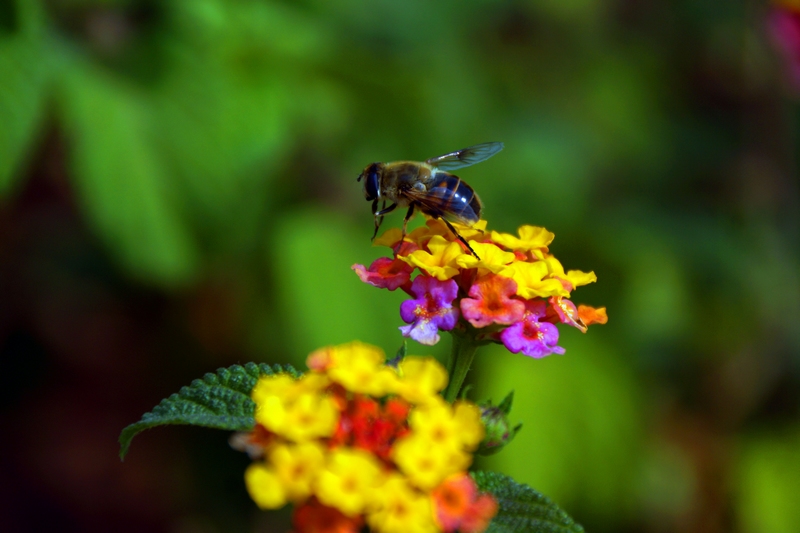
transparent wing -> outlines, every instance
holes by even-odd
[[[469,166],[483,161],[491,157],[503,149],[504,145],[502,142],[490,142],[476,145],[432,158],[428,159],[426,163],[441,170],[449,171]]]

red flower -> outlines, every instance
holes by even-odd
[[[363,518],[359,515],[348,517],[336,508],[324,506],[317,500],[313,498],[306,503],[295,509],[292,520],[294,528],[294,533],[358,533],[363,525]]]
[[[332,448],[339,446],[350,446],[367,450],[385,461],[389,461],[394,442],[408,432],[407,419],[410,407],[404,400],[397,398],[389,399],[384,406],[368,396],[356,395],[348,404],[346,408],[341,414],[338,426],[329,444]]]

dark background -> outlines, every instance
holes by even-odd
[[[481,194],[490,228],[513,233],[519,224],[543,225],[557,234],[551,250],[567,268],[596,271],[599,281],[572,294],[576,302],[608,307],[609,324],[561,334],[567,354],[536,361],[495,347],[482,349],[471,376],[477,400],[517,391],[513,418],[525,425],[515,443],[480,466],[503,471],[549,495],[592,532],[793,532],[800,521],[800,421],[798,417],[800,283],[796,92],[767,32],[768,3],[706,0],[374,1],[156,0],[1,0],[0,5],[0,425],[0,530],[17,531],[197,533],[286,530],[286,516],[259,512],[246,495],[241,477],[249,460],[227,446],[228,434],[195,428],[160,428],[137,437],[124,464],[118,459],[118,432],[163,398],[216,367],[251,361],[302,363],[316,347],[360,338],[393,352],[400,343],[398,307],[404,296],[361,284],[349,268],[386,252],[369,246],[373,220],[355,178],[369,162],[429,157],[481,142],[504,141],[507,149],[488,161],[459,173]],[[411,353],[444,355],[450,345],[447,336],[434,350],[411,343]],[[400,213],[388,217],[386,227],[401,224]]]

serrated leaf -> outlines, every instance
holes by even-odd
[[[486,533],[584,533],[583,527],[578,524],[564,511],[545,496],[526,485],[517,483],[509,477],[499,473],[486,471],[471,473],[480,490],[491,493],[498,502],[498,511]]]
[[[249,431],[255,426],[254,416],[255,404],[249,396],[259,377],[284,372],[296,377],[300,374],[290,366],[283,366],[249,363],[244,366],[237,365],[218,369],[216,373],[208,373],[201,379],[194,380],[190,386],[185,386],[177,393],[163,400],[150,412],[143,415],[141,420],[124,428],[119,437],[120,447],[120,458],[124,459],[133,437],[144,430],[163,425],[192,425],[232,431]]]

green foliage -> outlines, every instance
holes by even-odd
[[[478,471],[471,474],[481,491],[491,493],[496,499],[498,503],[498,511],[486,533],[580,533],[585,530],[553,502],[527,485],[517,483],[509,477],[495,472]]]
[[[297,377],[297,373],[291,366],[283,366],[249,363],[245,366],[235,365],[228,368],[219,368],[215,374],[209,373],[162,401],[150,412],[143,415],[141,420],[124,428],[119,438],[120,446],[120,457],[124,459],[133,437],[144,430],[163,425],[192,425],[232,431],[249,431],[255,426],[254,415],[255,405],[250,396],[252,390],[260,376],[285,372]]]
[[[632,510],[628,507],[639,467],[636,459],[641,456],[640,428],[641,412],[640,393],[629,370],[615,360],[610,352],[597,341],[605,330],[592,328],[586,336],[569,330],[563,332],[560,345],[568,347],[565,355],[536,360],[511,354],[500,347],[484,347],[474,369],[477,397],[497,397],[514,387],[514,411],[526,426],[501,453],[478,459],[478,468],[500,471],[537,488],[569,509],[580,506],[590,515],[603,517],[605,523],[622,523]]]
[[[10,0],[8,6],[0,16],[8,17],[7,25],[11,32],[0,31],[0,118],[0,196],[5,195],[14,184],[28,157],[45,112],[47,91],[54,68],[54,60],[47,53],[46,41],[39,18],[41,14],[37,2],[18,2]]]
[[[800,431],[796,428],[782,433],[765,434],[748,439],[744,442],[738,458],[735,480],[735,485],[738,513],[744,533],[788,533],[796,531],[800,522],[800,508],[797,503],[800,492]]]
[[[379,3],[257,0],[0,0],[0,202],[4,215],[50,209],[38,194],[56,189],[60,208],[81,221],[127,277],[142,285],[166,288],[169,309],[197,316],[193,297],[220,278],[238,290],[227,312],[234,332],[214,346],[222,353],[287,354],[298,362],[316,347],[360,338],[393,351],[400,341],[398,307],[405,294],[363,285],[349,268],[389,251],[369,248],[372,220],[354,177],[370,161],[420,159],[479,142],[504,141],[503,154],[458,173],[481,195],[491,228],[511,232],[520,224],[541,224],[557,234],[552,250],[567,268],[595,269],[599,282],[575,292],[579,302],[609,307],[610,323],[582,337],[563,333],[567,355],[536,362],[494,347],[480,350],[471,375],[479,397],[500,397],[513,387],[517,392],[515,413],[527,429],[488,463],[579,511],[598,532],[678,527],[646,523],[642,502],[658,502],[656,518],[671,500],[669,484],[636,484],[644,440],[671,452],[656,471],[671,470],[680,486],[714,487],[684,449],[664,440],[664,404],[670,420],[708,419],[734,442],[787,390],[795,402],[800,363],[800,264],[796,190],[797,110],[780,86],[779,62],[770,51],[764,12],[743,2],[604,2],[593,0],[522,2],[390,0]],[[736,501],[711,511],[737,517],[755,532],[760,522],[779,532],[794,520],[787,503],[797,491],[786,477],[794,461],[777,436],[751,441],[736,465],[742,488]],[[37,288],[54,278],[48,248],[26,232],[20,240],[12,230],[8,242],[23,241],[36,257],[20,268]],[[445,342],[431,349],[410,342],[409,353],[439,354],[449,348]],[[779,413],[777,423],[796,426],[795,414]],[[47,317],[40,331],[67,330]],[[383,226],[399,226],[403,213],[389,214]],[[86,265],[86,257],[68,251],[70,265]],[[30,310],[30,316],[55,317],[49,308]],[[38,227],[22,217],[9,226]],[[722,501],[726,496],[709,494],[697,501]]]
[[[368,250],[371,219],[362,227],[355,227],[341,216],[321,210],[317,212],[305,212],[286,218],[285,223],[276,228],[276,240],[270,250],[275,256],[276,269],[281,273],[277,296],[286,314],[282,333],[290,344],[291,352],[303,357],[320,346],[332,345],[358,339],[380,346],[392,346],[401,341],[395,327],[403,324],[399,317],[398,308],[403,294],[394,293],[362,283],[350,267],[353,263],[362,262],[368,264],[384,250]]]
[[[122,261],[135,275],[169,284],[184,282],[192,277],[197,266],[197,253],[185,222],[181,217],[174,190],[171,190],[167,172],[148,140],[147,110],[145,104],[135,91],[108,77],[90,65],[77,65],[64,76],[61,94],[61,104],[66,128],[72,139],[71,166],[83,206],[89,218],[114,252],[121,254]]]

